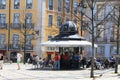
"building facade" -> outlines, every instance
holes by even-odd
[[[95,40],[95,43],[98,44],[98,47],[96,51],[95,52],[95,56],[98,57],[107,57],[116,56],[117,52],[117,36],[120,36],[120,34],[117,35],[117,28],[118,30],[117,26],[120,24],[118,24],[120,12],[119,9],[120,11],[119,3],[120,5],[119,0],[112,0],[105,2],[104,1],[104,0],[100,2],[97,2],[94,9],[94,23],[95,21],[94,25],[97,25],[100,21],[104,20],[99,26],[98,25],[96,29],[95,27],[95,35],[97,35],[97,33],[101,32],[101,34],[99,34],[99,38],[98,36]],[[88,40],[91,40],[91,38],[89,34],[90,33],[87,33],[85,34]],[[91,52],[89,49],[86,53],[89,55],[87,56],[91,56]],[[90,14],[90,11],[88,10],[87,14],[91,15]],[[104,21],[105,16],[106,18]]]
[[[0,53],[3,54],[6,58],[11,59],[15,58],[16,54],[18,51],[23,52],[25,52],[24,56],[28,57],[29,56],[33,53],[34,53],[34,48],[36,45],[36,41],[32,39],[34,39],[34,34],[37,32],[33,30],[37,29],[34,27],[38,26],[36,25],[38,14],[38,0],[0,0]]]

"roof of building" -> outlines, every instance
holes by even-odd
[[[85,38],[81,37],[78,33],[78,28],[76,24],[72,21],[68,21],[66,22],[60,27],[60,31],[59,35],[55,36],[52,40],[85,40]]]

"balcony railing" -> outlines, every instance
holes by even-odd
[[[106,42],[107,44],[108,40],[107,37],[104,37],[104,42]]]
[[[110,39],[110,42],[115,42],[115,40],[112,36]]]
[[[9,49],[14,50],[20,50],[21,48],[20,44],[10,44],[9,47]]]
[[[28,4],[26,6],[27,9],[32,9],[32,3]]]
[[[7,29],[7,23],[0,23],[0,29]]]
[[[96,41],[99,42],[103,42],[105,40],[102,38],[97,38]]]
[[[19,23],[12,23],[12,24],[11,28],[14,29],[21,29],[21,24]]]
[[[9,50],[22,50],[20,49],[24,50],[25,49],[27,51],[32,51],[33,49],[33,45],[26,45],[24,49],[24,45],[22,46],[19,44],[10,44],[9,46]],[[6,45],[0,44],[0,50],[7,50],[8,48],[8,46]]]
[[[29,29],[34,29],[34,23],[26,23],[26,25],[25,23],[23,27],[22,25],[22,29],[26,29],[24,28]]]

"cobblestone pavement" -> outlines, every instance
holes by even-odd
[[[17,65],[16,63],[8,64],[10,63],[5,63],[3,69],[4,70],[0,70],[0,80],[120,80],[120,64],[119,67],[119,72],[118,74],[114,74],[114,70],[113,68],[101,70],[94,70],[95,78],[93,79],[94,78],[90,78],[90,69],[80,70],[72,70],[62,71],[64,70],[60,71],[48,70],[33,69],[33,66],[29,64],[25,64],[25,65],[21,63],[21,70],[17,70]]]

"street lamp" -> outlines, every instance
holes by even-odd
[[[78,6],[78,12],[80,13],[81,17],[81,22],[80,31],[81,37],[83,34],[82,35],[83,26],[83,17],[85,13],[86,8],[87,8],[86,4],[84,4],[84,0],[81,0],[81,1]],[[81,55],[82,53],[82,48],[81,46],[80,53]]]

